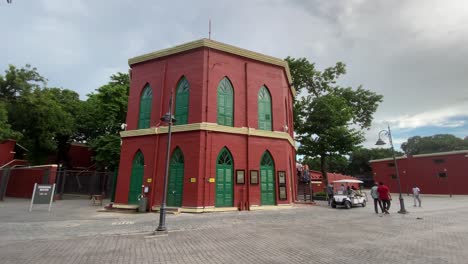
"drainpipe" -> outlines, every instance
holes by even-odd
[[[246,182],[247,186],[247,199],[246,203],[245,208],[250,211],[250,173],[249,160],[250,140],[250,136],[251,135],[247,134],[246,159],[247,166],[246,167],[246,173],[245,177],[247,178],[245,182]],[[249,116],[249,107],[248,100],[249,96],[248,95],[249,91],[248,86],[248,64],[246,61],[244,65],[245,87],[246,91],[245,102],[246,111],[245,112],[245,117],[247,128],[248,129],[250,129],[249,119],[248,114]]]
[[[208,164],[209,164],[207,155],[208,151],[207,149],[208,137],[208,132],[209,131],[205,130],[205,161],[203,183],[203,211],[205,210],[206,202],[206,186],[207,182],[209,179],[207,171]],[[210,48],[208,47],[207,53],[206,74],[206,87],[205,91],[206,95],[205,104],[205,122],[208,122],[208,100],[209,78],[209,74],[210,52]],[[210,157],[211,159],[211,154]]]

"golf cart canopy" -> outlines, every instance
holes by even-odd
[[[363,183],[363,181],[351,179],[343,179],[341,180],[333,181],[333,183]]]

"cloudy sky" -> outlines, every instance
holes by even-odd
[[[49,85],[76,90],[84,100],[87,94],[108,81],[110,75],[118,71],[126,72],[128,58],[202,38],[208,37],[208,19],[212,20],[212,39],[276,57],[305,57],[322,69],[340,61],[347,64],[347,75],[340,81],[341,85],[354,87],[361,85],[384,96],[384,101],[378,109],[373,126],[367,134],[366,146],[372,146],[377,138],[378,131],[390,124],[397,147],[410,136],[449,133],[462,137],[468,135],[468,2],[464,0],[443,1],[439,0],[404,1],[364,0],[301,0],[193,1],[109,0],[105,1],[79,0],[13,0],[12,4],[0,0],[0,72],[4,71],[9,63],[19,66],[29,63],[38,68],[39,72],[49,79]]]

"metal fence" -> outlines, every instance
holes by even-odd
[[[310,182],[306,182],[302,181],[299,180],[297,184],[297,201],[312,201],[313,199],[313,191],[312,186]]]
[[[58,172],[56,183],[57,183],[57,193],[62,194],[79,194],[84,195],[103,194],[109,198],[113,190],[114,182],[114,172],[110,171],[102,172],[95,171],[71,170],[62,170]]]

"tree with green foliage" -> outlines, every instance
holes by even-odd
[[[349,163],[348,170],[350,175],[357,176],[365,176],[369,177],[372,176],[372,171],[369,160],[371,160],[388,158],[392,158],[392,150],[388,148],[374,148],[370,149],[364,148],[357,148],[350,153],[349,158]],[[401,156],[405,153],[395,151],[395,156]]]
[[[26,63],[25,67],[19,68],[19,69],[12,65],[9,65],[9,68],[5,72],[4,76],[0,75],[0,100],[7,102],[11,102],[15,100],[21,96],[27,94],[31,92],[35,89],[40,89],[43,87],[45,87],[47,79],[40,75],[35,67],[30,67],[32,66]]]
[[[13,130],[20,131],[23,135],[20,142],[29,150],[28,159],[34,164],[39,164],[45,162],[49,153],[57,150],[57,143],[56,139],[62,137],[68,137],[73,134],[74,126],[74,120],[71,114],[66,112],[63,106],[59,103],[49,94],[45,90],[35,89],[34,91],[18,98],[16,102],[11,105],[9,113]]]
[[[12,139],[17,140],[21,138],[21,133],[14,131],[8,121],[8,113],[7,109],[6,104],[0,101],[0,142],[7,139]]]
[[[349,174],[349,162],[347,158],[347,157],[340,155],[333,155],[328,157],[328,161],[327,163],[328,167],[328,171],[333,172],[345,174]],[[321,171],[321,162],[319,157],[304,157],[302,163],[302,164],[306,164],[309,166],[310,170]]]
[[[304,58],[296,59],[289,57],[285,59],[289,64],[294,86],[298,92],[294,107],[296,140],[300,143],[297,153],[310,157],[319,157],[321,170],[324,183],[328,185],[327,172],[327,159],[331,156],[348,154],[364,141],[364,129],[370,128],[373,113],[377,110],[378,105],[382,100],[382,96],[364,89],[360,86],[356,89],[339,87],[336,83],[339,77],[346,73],[345,64],[338,62],[335,66],[327,68],[323,71],[315,70],[315,65]]]
[[[127,110],[128,98],[130,83],[129,75],[124,73],[117,73],[110,77],[110,82],[97,89],[96,92],[88,95],[88,99],[84,104],[79,114],[80,120],[76,134],[76,138],[83,142],[88,142],[95,153],[95,160],[98,166],[113,169],[118,166],[120,158],[120,140],[119,133],[121,130],[121,124],[125,123]]]
[[[460,150],[464,150],[468,149],[468,138],[463,139],[449,134],[435,134],[437,135],[423,137],[419,136],[415,136],[411,137],[405,142],[401,145],[401,149],[406,153],[412,155],[433,153]]]

